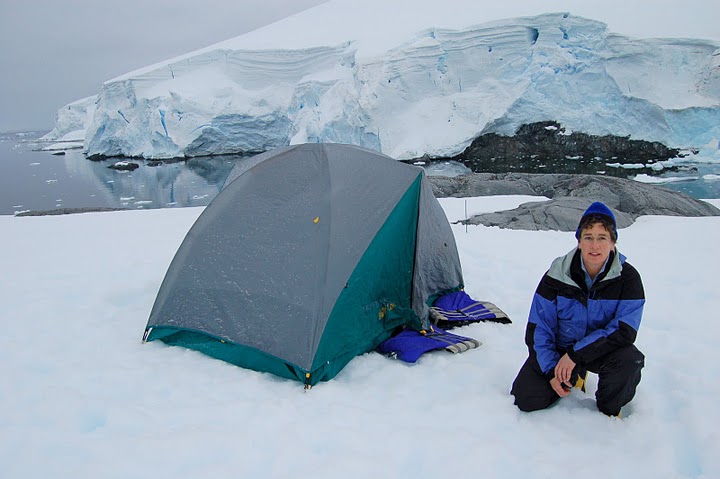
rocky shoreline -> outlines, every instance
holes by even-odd
[[[20,217],[51,216],[97,212],[129,211],[129,208],[102,207],[81,207],[77,208],[58,208],[47,210],[31,210],[17,213],[13,216]]]
[[[511,195],[543,196],[550,200],[526,203],[512,210],[476,215],[458,223],[474,225],[495,226],[509,229],[574,231],[579,217],[592,201],[602,201],[612,209],[616,216],[619,229],[628,227],[641,215],[658,215],[692,217],[720,216],[720,210],[711,204],[691,197],[680,192],[627,179],[593,175],[506,173],[473,173],[455,177],[429,177],[436,198]],[[59,208],[54,210],[21,212],[15,216],[39,216],[72,214],[92,212],[123,211],[123,208]]]
[[[492,226],[511,229],[574,231],[581,213],[594,201],[602,201],[610,207],[615,214],[619,228],[629,227],[638,216],[649,215],[682,216],[687,217],[720,216],[720,209],[710,204],[676,191],[627,179],[596,175],[507,173],[474,173],[455,177],[430,177],[435,197],[468,197],[502,195],[520,195],[543,196],[551,200],[526,203],[513,210],[477,215],[459,223]]]

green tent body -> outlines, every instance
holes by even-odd
[[[148,321],[144,338],[194,349],[236,365],[312,384],[332,378],[354,357],[374,349],[400,326],[426,327],[430,304],[437,295],[462,288],[462,272],[453,233],[422,169],[399,162],[379,153],[354,146],[334,144],[303,144],[276,150],[237,163],[222,190],[204,211],[187,234],[165,276]]]

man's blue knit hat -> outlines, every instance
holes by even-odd
[[[580,220],[580,225],[584,219],[590,215],[601,215],[607,217],[607,219],[611,221],[615,235],[616,239],[618,236],[616,221],[615,217],[611,210],[607,206],[601,202],[593,202],[587,209],[583,214]],[[581,233],[579,224],[575,235],[578,240]]]

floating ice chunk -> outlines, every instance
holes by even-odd
[[[646,167],[647,166],[641,163],[630,163],[626,164],[620,163],[606,163],[606,166],[614,168],[635,169],[641,169]]]
[[[699,179],[699,178],[695,176],[689,177],[656,177],[650,176],[646,174],[641,174],[634,176],[634,180],[642,183],[651,184],[663,184],[680,182],[693,181]]]

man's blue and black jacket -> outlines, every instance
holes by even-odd
[[[643,287],[639,272],[616,250],[611,252],[605,268],[599,275],[589,291],[586,286],[584,272],[581,265],[581,251],[577,247],[566,255],[555,260],[543,277],[534,295],[526,332],[526,340],[531,356],[535,355],[542,371],[550,380],[554,375],[554,369],[562,354],[566,352],[575,363],[582,366],[618,348],[631,344],[635,341],[642,315],[645,300]]]

